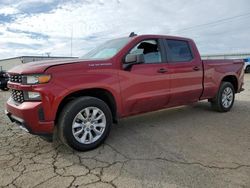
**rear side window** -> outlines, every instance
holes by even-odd
[[[168,48],[168,54],[170,55],[171,61],[176,62],[184,62],[191,61],[193,58],[189,45],[187,41],[175,40],[173,40],[167,39]]]

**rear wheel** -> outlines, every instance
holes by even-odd
[[[235,90],[233,86],[230,82],[222,82],[220,86],[219,90],[215,98],[211,100],[211,104],[213,109],[220,112],[225,112],[230,111],[234,103],[235,94]]]
[[[60,115],[59,120],[59,124],[58,131],[60,139],[66,144],[79,151],[85,151],[93,149],[97,147],[104,142],[108,135],[112,124],[112,116],[111,112],[109,108],[105,102],[97,98],[91,97],[82,97],[74,100],[67,104]]]

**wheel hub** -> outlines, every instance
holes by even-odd
[[[222,104],[224,108],[229,108],[231,105],[233,101],[233,92],[231,88],[230,87],[226,87],[223,92],[222,95]]]
[[[79,112],[75,117],[72,124],[72,132],[75,139],[79,142],[83,144],[90,144],[98,140],[102,135],[105,129],[106,125],[106,118],[103,112],[99,108],[95,107],[87,107]]]

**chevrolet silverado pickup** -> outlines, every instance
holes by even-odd
[[[202,100],[208,100],[211,104],[212,108],[220,112],[228,112],[234,104],[235,94],[243,91],[244,62],[240,60],[202,60],[194,41],[187,38],[159,35],[129,35],[131,36],[111,40],[94,49],[79,59],[46,61],[27,63],[9,70],[10,80],[7,85],[11,90],[11,95],[6,104],[6,113],[10,120],[18,125],[29,133],[42,136],[51,136],[56,129],[62,142],[79,151],[85,151],[95,148],[104,142],[108,135],[113,123],[117,123],[120,118],[161,109],[190,104]]]

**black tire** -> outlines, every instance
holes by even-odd
[[[250,73],[250,66],[247,66],[245,70],[245,73]]]
[[[109,134],[112,124],[112,114],[107,104],[103,101],[97,98],[91,97],[86,97],[88,96],[84,97],[76,98],[75,100],[71,101],[65,106],[60,114],[58,123],[58,135],[60,139],[64,144],[68,145],[76,150],[81,151],[85,151],[94,149],[103,143]],[[101,111],[105,117],[106,126],[105,127],[101,135],[97,140],[92,143],[84,144],[77,140],[73,133],[72,127],[76,117],[82,110],[86,109],[87,108],[95,108],[101,110]],[[82,134],[85,134],[85,130],[83,132]],[[89,132],[93,130],[88,130]],[[90,134],[89,136],[89,141],[90,139]],[[91,134],[92,135],[93,131]]]
[[[211,105],[213,109],[219,112],[226,112],[230,111],[230,110],[232,107],[234,103],[235,95],[235,90],[233,86],[230,82],[222,82],[219,89],[217,94],[216,97],[211,100]],[[226,88],[230,88],[231,92],[232,90],[232,95],[231,104],[227,106],[223,105],[223,92],[224,92]],[[227,98],[226,100],[228,100]]]

